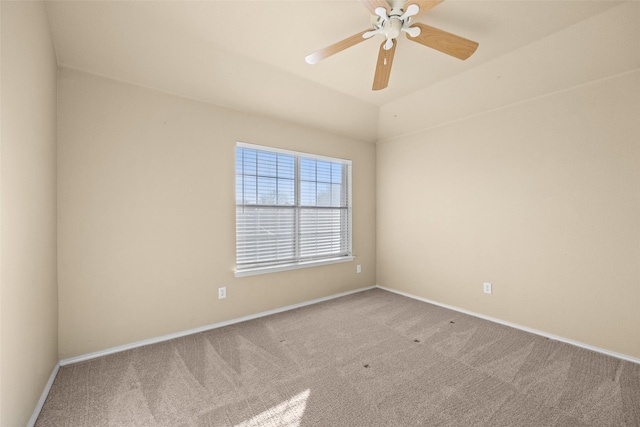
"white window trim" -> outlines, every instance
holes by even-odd
[[[356,260],[352,252],[352,235],[349,241],[349,251],[350,255],[324,259],[269,266],[250,268],[240,270],[234,269],[234,276],[237,278],[300,269],[349,262]],[[246,148],[250,149],[271,151],[272,152],[297,156],[303,155],[308,158],[329,162],[338,160],[349,165],[349,182],[352,187],[352,161],[335,157],[324,156],[298,151],[289,150],[238,141],[236,147]],[[352,216],[352,191],[348,192],[348,203],[350,207],[348,215]],[[352,224],[351,216],[348,223]]]
[[[316,260],[304,262],[279,265],[275,266],[259,267],[248,269],[234,271],[235,277],[242,277],[279,272],[298,269],[307,268],[340,263],[353,261],[356,257],[352,255],[348,256],[345,256],[328,259]]]
[[[303,155],[307,158],[324,161],[329,161],[329,162],[338,160],[339,161],[352,166],[352,160],[343,159],[338,157],[332,157],[319,155],[300,151],[296,151],[255,144],[248,143],[244,142],[237,142],[236,147],[268,151],[276,153],[292,155],[293,156],[299,156]]]

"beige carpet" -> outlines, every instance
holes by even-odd
[[[158,426],[434,426],[640,426],[640,366],[376,289],[295,310],[116,354],[61,368],[35,427]]]

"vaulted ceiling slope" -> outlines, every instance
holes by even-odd
[[[372,142],[421,129],[583,82],[639,67],[640,11],[639,2],[597,1],[446,0],[417,20],[481,43],[478,51],[464,62],[399,37],[389,88],[374,92],[371,87],[381,35],[359,44],[315,65],[305,64],[305,55],[370,27],[370,13],[357,0],[161,1],[46,1],[59,65],[259,115],[277,118]]]

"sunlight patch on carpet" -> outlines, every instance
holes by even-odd
[[[235,426],[236,427],[258,427],[263,426],[276,427],[299,427],[306,407],[307,400],[310,394],[310,390],[308,389],[292,398],[257,415],[249,420]]]

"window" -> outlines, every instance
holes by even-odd
[[[330,158],[242,143],[237,143],[236,152],[236,276],[241,276],[335,262],[352,260],[351,251],[351,161]]]

